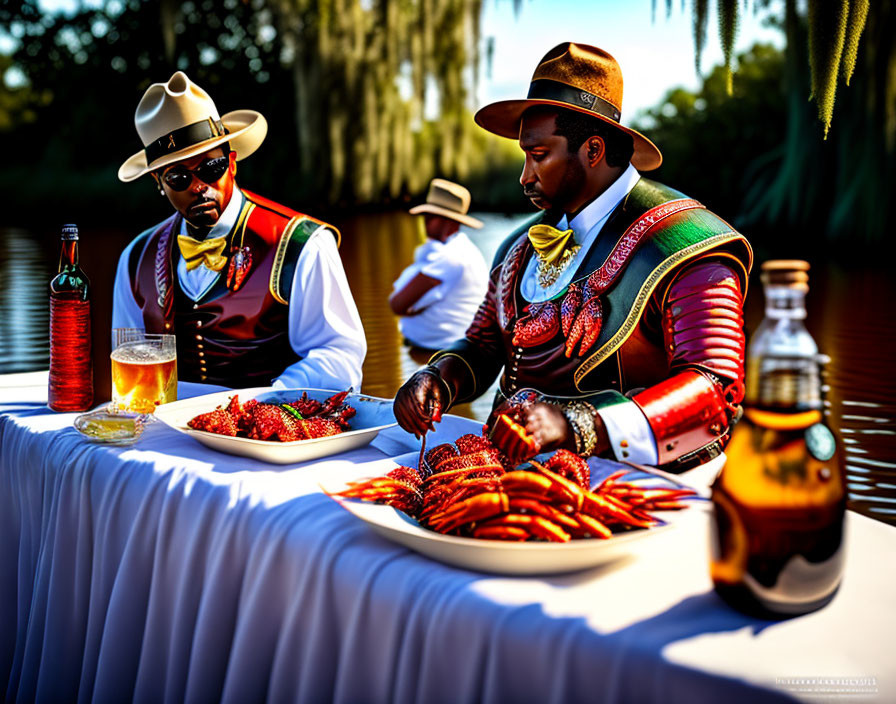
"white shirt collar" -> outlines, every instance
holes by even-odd
[[[225,236],[229,234],[235,225],[243,206],[244,197],[239,188],[235,187],[230,200],[218,220],[208,233],[206,240]],[[189,235],[186,219],[182,218],[179,234]]]
[[[531,257],[524,272],[521,282],[521,292],[525,300],[532,302],[545,301],[557,296],[566,288],[600,234],[610,215],[619,204],[631,191],[640,179],[639,172],[631,164],[603,193],[590,203],[568,225],[568,218],[564,214],[557,226],[561,230],[572,229],[576,242],[580,247],[565,270],[552,285],[542,289],[537,279],[537,257]]]
[[[627,169],[601,194],[590,203],[569,222],[567,214],[563,215],[557,227],[562,230],[572,228],[577,243],[583,243],[585,236],[614,209],[622,199],[626,197],[640,179],[640,175],[633,165],[629,164]]]

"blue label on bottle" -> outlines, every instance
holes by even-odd
[[[834,435],[828,427],[821,423],[816,423],[805,430],[805,439],[808,451],[815,458],[820,461],[826,461],[830,459],[834,456],[836,449],[836,441]]]

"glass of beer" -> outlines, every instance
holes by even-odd
[[[113,332],[113,350],[111,354],[112,386],[111,408],[150,415],[158,405],[177,400],[177,372],[175,336],[170,334],[152,334],[138,328],[115,328]]]

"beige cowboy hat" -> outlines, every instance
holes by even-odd
[[[213,101],[205,91],[190,80],[185,73],[178,71],[165,83],[155,83],[148,88],[139,102],[135,116],[135,126],[145,148],[127,159],[117,173],[121,181],[130,182],[149,172],[175,162],[200,154],[228,141],[238,160],[250,155],[258,148],[266,136],[267,122],[260,113],[250,110],[237,110],[220,117]]]
[[[589,45],[567,42],[552,48],[541,60],[535,70],[526,99],[498,101],[481,108],[474,116],[475,122],[485,129],[502,137],[519,139],[521,117],[527,108],[537,105],[549,105],[571,110],[592,116],[630,135],[634,143],[634,153],[630,162],[640,171],[657,169],[662,163],[662,156],[658,148],[648,139],[637,131],[620,125],[623,90],[622,73],[617,61],[605,51]]]
[[[471,199],[470,192],[463,186],[440,178],[436,178],[431,181],[425,203],[410,209],[409,213],[413,215],[430,213],[454,220],[473,228],[481,228],[484,224],[477,219],[467,215]]]

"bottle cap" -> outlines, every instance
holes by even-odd
[[[62,226],[61,239],[64,240],[78,240],[79,238],[78,228],[76,224],[66,224]]]
[[[810,267],[809,263],[803,260],[770,260],[763,263],[761,267],[762,272],[760,277],[762,282],[765,286],[780,286],[808,292],[808,271]]]

